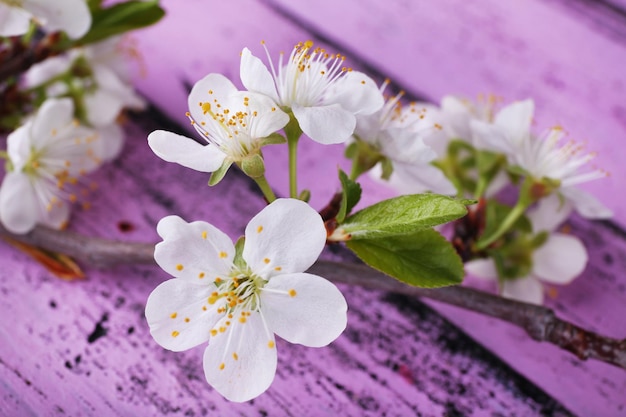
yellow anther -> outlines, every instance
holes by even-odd
[[[171,336],[173,337],[177,337],[180,333],[177,331],[172,331]]]
[[[237,353],[233,353],[233,358],[234,360],[238,360],[238,356]]]
[[[263,226],[261,225],[257,227],[257,233],[261,233],[263,230]]]
[[[216,336],[218,332],[216,331],[218,330],[213,329],[209,331],[211,332],[209,333],[213,336]]]
[[[188,323],[189,321],[190,323],[190,318],[188,317],[187,317],[183,320]]]
[[[184,268],[185,267],[181,264],[177,264],[176,267],[176,268],[178,271],[182,271]]]
[[[273,269],[276,271],[280,271],[283,269],[279,266],[278,266]]]
[[[175,319],[177,317],[177,313],[175,312],[171,314],[170,317],[170,318]]]
[[[203,239],[207,239],[208,233],[207,231],[203,231],[201,235]]]
[[[271,349],[275,347],[275,342],[273,341],[269,341],[267,346]]]
[[[288,293],[290,297],[294,297],[298,294],[297,293],[294,289],[290,289],[288,292]]]
[[[205,277],[205,273],[204,272],[200,272],[198,276],[199,279],[203,279]]]
[[[242,323],[246,323],[247,320],[246,317],[243,316],[239,318],[239,322]]]
[[[313,41],[309,40],[308,40],[306,41],[305,41],[303,45],[305,49],[310,49],[313,45],[314,44]]]
[[[264,258],[264,260],[263,260],[265,264],[269,264],[270,263],[270,259],[268,258]]]
[[[202,308],[203,311],[207,311],[207,307],[203,305]]]
[[[226,252],[222,251],[219,253],[219,257],[222,258],[226,258],[228,256]]]
[[[204,102],[201,107],[204,115],[211,111],[211,104],[208,102]]]
[[[69,197],[69,201],[73,203],[75,203],[77,200],[77,196],[74,194],[70,194]]]
[[[221,283],[222,282],[224,281],[219,277],[216,277],[214,282],[217,284]]]
[[[208,92],[209,94],[213,94],[213,90],[209,90]]]
[[[225,363],[221,363],[219,366],[219,369],[222,370],[225,368]]]
[[[222,333],[224,333],[226,331],[226,327],[223,327],[223,326],[219,328],[219,332]]]

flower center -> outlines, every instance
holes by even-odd
[[[319,105],[324,102],[327,90],[346,73],[353,69],[343,66],[345,56],[338,54],[330,54],[320,47],[313,49],[313,41],[299,42],[290,54],[287,64],[283,67],[283,55],[281,54],[278,67],[278,72],[276,72],[266,47],[266,52],[276,84],[278,94],[282,105],[290,107],[294,104],[305,106]]]
[[[188,111],[186,115],[197,132],[201,135],[210,143],[218,147],[234,162],[239,162],[247,156],[258,151],[260,145],[250,136],[251,129],[257,121],[259,115],[257,111],[249,110],[249,96],[244,96],[242,102],[236,105],[242,109],[232,109],[215,100],[197,103],[204,115],[208,116],[208,120],[197,122]],[[209,95],[213,95],[213,91],[209,90]],[[272,111],[277,110],[273,107]]]
[[[231,273],[231,277],[224,281],[217,283],[218,291],[213,292],[208,300],[209,304],[214,304],[219,300],[224,300],[224,305],[218,309],[218,313],[226,313],[228,314],[241,313],[240,322],[245,323],[245,318],[250,312],[259,310],[260,306],[260,301],[259,294],[267,282],[267,281],[255,275],[248,271],[244,271],[234,268]]]

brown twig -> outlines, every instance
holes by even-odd
[[[362,265],[324,261],[319,261],[309,270],[336,283],[342,283],[401,294],[413,297],[425,297],[497,318],[514,324],[524,329],[533,339],[552,343],[584,360],[591,358],[626,369],[626,339],[620,340],[609,338],[584,329],[566,321],[559,319],[551,309],[507,299],[461,286],[432,289],[426,289],[409,286]],[[66,231],[59,231],[39,226],[26,235],[13,235],[0,226],[0,234],[22,242],[52,251],[60,252],[95,266],[108,267],[124,264],[153,264],[154,244],[121,242],[89,237]]]

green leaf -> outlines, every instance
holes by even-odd
[[[351,240],[346,242],[347,247],[368,265],[403,282],[415,286],[431,288],[457,284],[462,282],[464,274],[463,263],[451,244],[437,232],[432,229],[426,229],[414,233],[377,239]]]
[[[401,196],[383,201],[359,211],[345,220],[341,227],[346,233],[351,235],[353,240],[380,238],[411,233],[451,221],[464,216],[467,212],[465,205],[456,199],[436,194],[417,194]]]
[[[123,3],[119,3],[104,9],[97,8],[92,11],[92,25],[89,32],[77,43],[84,44],[97,42],[112,36],[120,34],[137,29],[149,26],[157,22],[165,15],[165,11],[160,7],[157,0],[144,1],[132,0]]]
[[[356,182],[349,179],[346,173],[339,168],[339,177],[342,187],[342,197],[340,209],[336,217],[336,221],[341,224],[354,207],[360,200],[362,191],[361,186]]]
[[[212,173],[208,183],[209,186],[213,186],[219,183],[224,177],[226,173],[232,164],[232,161],[226,158],[220,167],[220,168]]]

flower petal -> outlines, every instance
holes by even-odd
[[[542,305],[544,296],[543,293],[543,285],[535,278],[531,276],[527,277],[524,277],[511,280],[505,280],[502,285],[501,294],[504,297],[509,298],[528,303]]]
[[[395,163],[393,172],[388,181],[389,185],[402,194],[411,194],[429,191],[441,194],[450,195],[456,194],[456,189],[453,184],[449,181],[440,169],[430,164],[412,165],[400,163]],[[381,172],[377,165],[372,171],[372,175],[376,174],[380,177]]]
[[[6,174],[0,188],[0,220],[6,229],[13,233],[21,234],[29,232],[35,225],[39,218],[40,203],[28,176],[20,172],[13,171]]]
[[[71,124],[74,117],[74,105],[71,99],[67,98],[57,99],[52,98],[45,101],[36,113],[30,133],[31,140],[36,140],[36,145],[37,149],[41,149],[51,142],[56,141],[54,131],[59,130]],[[31,145],[35,145],[34,141]]]
[[[48,0],[23,0],[23,7],[37,17],[37,18],[49,32],[60,30],[65,31],[70,38],[76,39],[86,34],[91,25],[91,14],[85,0],[56,0],[52,2]]]
[[[512,143],[514,147],[519,147],[524,139],[528,137],[530,133],[530,129],[534,111],[534,101],[528,98],[527,100],[514,102],[501,109],[495,117],[494,124],[502,129],[505,133],[508,140]]]
[[[29,88],[36,87],[41,85],[55,77],[69,70],[72,64],[72,60],[66,55],[59,56],[56,56],[49,58],[42,62],[32,66],[24,75],[23,80],[25,86]]]
[[[23,9],[2,4],[0,4],[0,36],[18,36],[26,33],[29,29],[32,15],[27,11]]]
[[[541,199],[535,207],[527,213],[533,227],[533,231],[536,233],[543,231],[552,232],[569,217],[573,209],[572,204],[562,199],[556,194],[553,194]]]
[[[305,271],[316,261],[324,247],[326,240],[326,230],[320,215],[306,203],[296,199],[277,199],[252,218],[245,229],[245,244],[242,256],[254,273],[266,279],[272,275]]]
[[[470,126],[472,133],[472,141],[475,147],[479,149],[483,149],[506,154],[507,156],[511,156],[515,153],[516,149],[514,145],[509,139],[504,130],[498,126],[478,120],[470,120]]]
[[[211,386],[228,400],[236,402],[243,402],[255,398],[268,389],[274,379],[277,363],[277,356],[273,334],[266,329],[260,314],[253,311],[244,324],[237,320],[223,333],[219,333],[211,338],[203,358],[204,370],[207,381]],[[216,326],[225,326],[225,319]]]
[[[84,95],[84,101],[87,111],[87,119],[90,125],[97,127],[101,127],[113,124],[123,108],[123,103],[115,94],[110,91],[103,88],[98,88],[92,93]]]
[[[329,100],[325,103],[332,104],[340,104],[342,108],[354,114],[371,114],[381,109],[384,104],[384,96],[376,84],[370,77],[359,71],[349,71],[332,86],[327,94]]]
[[[580,189],[573,187],[564,187],[560,190],[565,198],[574,205],[575,210],[583,217],[590,219],[607,219],[613,217],[613,212],[592,195]]]
[[[98,140],[95,141],[95,152],[98,158],[100,158],[105,161],[110,161],[116,158],[121,152],[124,142],[124,132],[120,125],[115,123],[98,129]]]
[[[261,293],[261,308],[270,330],[282,338],[292,343],[297,343],[312,347],[326,346],[333,341],[345,330],[347,323],[347,302],[337,287],[332,283],[321,277],[305,273],[296,273],[272,277]]]
[[[208,299],[216,289],[215,285],[198,286],[179,279],[171,279],[162,283],[153,290],[147,301],[145,314],[152,336],[158,344],[167,349],[174,351],[184,351],[209,340],[209,331],[221,317],[216,310],[221,306],[219,303],[209,304]]]
[[[588,260],[587,252],[581,241],[576,237],[559,233],[553,233],[543,245],[534,251],[533,256],[533,274],[537,276],[544,281],[556,284],[567,284],[583,272]]]
[[[342,143],[349,139],[354,131],[356,124],[356,119],[353,113],[343,108],[338,104],[328,105],[330,106],[307,107],[303,107],[295,105],[292,108],[293,113],[299,124],[301,129],[308,137],[317,142],[323,144],[331,144]]]
[[[228,78],[221,74],[215,73],[211,73],[195,83],[188,97],[188,106],[192,117],[197,121],[204,119],[212,119],[206,115],[203,109],[203,103],[207,102],[212,105],[216,102],[223,103],[228,100],[228,97],[238,91],[234,84]]]
[[[214,281],[218,278],[222,279],[230,273],[235,252],[234,245],[229,237],[211,224],[200,221],[189,223],[177,216],[168,216],[160,220],[157,226],[157,231],[164,240],[156,245],[154,256],[155,260],[160,267],[172,276],[183,279],[195,284],[204,284]]]
[[[248,48],[244,48],[241,54],[240,69],[240,77],[243,85],[247,90],[265,95],[277,103],[279,100],[276,88],[272,74],[258,57],[254,56]]]
[[[464,267],[467,274],[477,278],[489,280],[497,280],[498,274],[494,260],[491,258],[482,258],[469,261],[465,263]]]
[[[148,137],[148,143],[153,152],[162,159],[169,162],[174,162],[186,167],[202,172],[213,172],[219,169],[226,157],[226,155],[214,145],[202,145],[187,137],[161,130],[158,130],[151,133]]]

